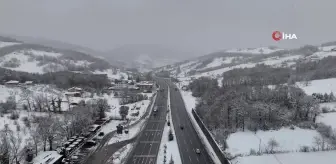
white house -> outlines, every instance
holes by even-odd
[[[15,86],[20,84],[19,81],[13,80],[9,80],[11,81],[8,81],[4,84],[6,85]]]

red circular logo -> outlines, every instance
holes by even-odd
[[[280,31],[274,31],[272,34],[272,36],[273,40],[278,41],[282,39],[282,35]]]

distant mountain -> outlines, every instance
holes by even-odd
[[[136,68],[141,71],[145,71],[153,68],[162,66],[170,64],[193,57],[194,57],[194,54],[175,49],[157,45],[141,44],[135,45],[125,45],[114,49],[110,51],[106,52],[104,58],[110,61],[115,60],[121,61],[126,63],[126,67],[132,68]]]
[[[59,49],[62,49],[71,50],[84,53],[89,54],[92,56],[102,59],[104,59],[105,53],[100,51],[96,50],[86,47],[74,44],[49,39],[39,38],[34,37],[20,36],[11,35],[8,37],[15,38],[14,40],[19,40],[25,43],[32,44],[42,45],[44,46],[51,47]],[[113,60],[111,60],[107,61],[109,62],[113,65],[118,67],[122,67],[126,64],[119,61]]]
[[[318,46],[308,45],[295,49],[282,49],[274,47],[249,48],[243,49],[232,49],[215,52],[202,56],[169,65],[161,67],[155,69],[157,72],[165,70],[166,71],[170,71],[172,75],[180,77],[199,77],[204,76],[219,77],[225,72],[238,68],[250,68],[254,67],[259,64],[269,65],[273,67],[283,67],[294,68],[297,62],[306,62],[320,60],[329,56],[336,56],[335,48],[336,50],[336,42],[329,42],[321,45],[328,45],[326,46]]]
[[[116,70],[116,67],[111,65],[110,63],[103,59],[95,57],[83,52],[67,49],[62,49],[58,48],[50,47],[43,45],[27,43],[19,41],[6,37],[0,37],[0,67],[13,70],[26,72],[37,73],[41,73],[63,71],[91,72],[103,72],[112,69]]]

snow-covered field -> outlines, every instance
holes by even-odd
[[[275,57],[263,59],[263,61],[258,63],[258,64],[262,64],[269,65],[273,67],[279,67],[284,66],[281,64],[286,63],[286,67],[291,65],[296,63],[295,62],[295,61],[303,57],[302,55],[289,55],[287,56],[279,57]]]
[[[11,42],[4,42],[0,41],[0,48],[7,47],[5,46],[10,46],[18,44],[19,44],[21,43]]]
[[[314,164],[318,163],[323,164],[334,164],[336,161],[335,157],[336,151],[327,151],[325,152],[316,152],[302,153],[298,152],[294,153],[276,154],[257,156],[239,157],[232,162],[232,164]]]
[[[238,49],[231,49],[226,51],[226,52],[239,53],[244,53],[259,54],[267,54],[281,50],[283,49],[271,49],[267,47],[261,47],[259,48],[254,48]]]
[[[225,57],[221,57],[217,58],[213,59],[214,60],[205,67],[204,68],[204,69],[209,68],[220,66],[223,64],[230,64],[233,60],[234,59],[238,57],[229,57],[223,58]]]
[[[301,88],[306,92],[306,94],[310,95],[314,93],[322,93],[320,94],[328,93],[328,94],[332,92],[335,93],[336,93],[336,78],[330,78],[330,79],[312,80],[308,86],[307,86],[300,82],[297,82],[296,85]]]
[[[321,122],[332,127],[334,129],[336,129],[336,113],[334,112],[330,112],[332,113],[324,113],[319,115],[317,119],[317,122]]]
[[[169,127],[166,123],[165,125],[159,151],[156,163],[159,164],[161,164],[164,160],[165,153],[164,152],[166,146],[166,159],[170,160],[171,156],[173,158],[174,164],[182,164],[181,157],[179,152],[178,145],[176,139],[169,141],[168,136],[170,128],[173,134],[175,134],[174,126],[172,121],[170,121],[171,125]],[[170,112],[169,113],[169,117],[167,114],[167,121],[170,117],[171,119],[170,98],[170,91],[168,90],[167,108]]]
[[[238,68],[250,68],[255,67],[256,63],[249,63],[245,64],[241,64],[230,67],[227,67],[211,71],[202,73],[200,74],[193,75],[192,77],[198,78],[204,76],[216,77],[223,74],[225,72]]]
[[[38,65],[38,61],[34,60],[30,61],[29,58],[30,58],[29,56],[24,54],[24,52],[14,52],[9,54],[8,54],[2,57],[2,61],[0,64],[1,65],[4,63],[14,59],[17,59],[19,64],[20,64],[19,66],[15,68],[7,67],[5,68],[17,71],[20,71],[34,73],[43,73],[43,67],[39,66]]]
[[[259,131],[255,134],[254,132],[237,132],[232,134],[228,136],[227,143],[229,148],[227,150],[230,154],[235,156],[239,154],[244,155],[249,155],[251,149],[257,152],[259,151],[264,152],[268,149],[268,142],[273,138],[279,145],[279,147],[275,148],[274,151],[291,152],[299,151],[302,146],[313,147],[314,139],[315,136],[321,136],[316,130],[312,130],[296,128],[292,130],[288,128],[283,128],[279,130]]]
[[[24,88],[18,86],[8,87],[4,85],[0,85],[0,102],[2,102],[6,101],[7,98],[12,96],[15,97],[16,102],[20,104],[20,102],[22,102],[27,98],[32,98],[39,95],[43,95],[49,98],[54,96],[54,97],[58,96],[62,94],[62,90],[56,88],[50,85],[44,85],[40,84],[42,85],[35,85],[27,86],[25,90]]]

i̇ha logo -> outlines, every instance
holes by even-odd
[[[273,40],[277,41],[284,40],[298,39],[296,35],[297,34],[290,34],[278,31],[274,31],[272,34],[272,36]]]

